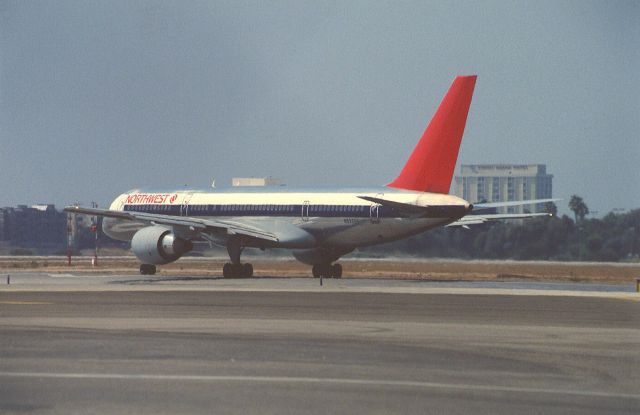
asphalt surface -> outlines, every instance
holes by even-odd
[[[640,413],[640,302],[637,294],[556,290],[495,290],[485,287],[431,289],[381,280],[326,280],[322,288],[313,279],[236,280],[168,278],[156,280],[117,276],[96,278],[35,275],[15,277],[11,286],[0,286],[0,413],[169,413],[307,414],[472,413],[559,413],[565,414]]]

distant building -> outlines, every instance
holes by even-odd
[[[258,177],[251,177],[247,178],[232,178],[232,187],[250,187],[273,186],[282,186],[283,184],[282,180],[276,178],[270,177],[256,178]]]
[[[95,231],[101,232],[100,220],[93,216],[80,214],[69,215],[65,212],[56,210],[54,204],[38,204],[33,206],[19,205],[15,207],[8,207],[0,208],[0,254],[9,253],[16,248],[25,248],[40,254],[49,254],[66,250],[70,230],[74,249],[94,248],[95,244]],[[101,245],[107,245],[117,247],[123,247],[127,244],[106,238],[102,238]]]
[[[12,246],[23,247],[50,247],[64,245],[66,242],[67,215],[56,210],[54,205],[46,204],[44,205],[36,205],[29,207],[25,205],[19,205],[16,207],[10,207],[0,208],[0,240]]]
[[[460,175],[455,177],[455,195],[473,203],[485,202],[502,202],[552,198],[552,183],[553,175],[547,174],[545,164],[516,165],[502,164],[487,164],[485,165],[461,165]],[[498,213],[545,212],[544,204],[507,207],[498,209]]]

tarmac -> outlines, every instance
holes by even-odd
[[[633,286],[553,283],[440,282],[385,279],[327,279],[299,278],[259,278],[232,280],[204,277],[91,276],[74,274],[14,273],[8,286],[0,275],[0,413],[73,413],[164,414],[187,413],[290,414],[488,413],[495,414],[529,413],[562,414],[640,413],[640,297]]]

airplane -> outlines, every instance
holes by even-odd
[[[452,179],[477,77],[472,75],[456,77],[399,175],[386,186],[360,189],[315,190],[272,188],[243,188],[195,190],[153,191],[135,189],[119,195],[107,209],[67,206],[65,212],[102,216],[103,232],[113,239],[131,242],[131,249],[141,262],[140,274],[155,275],[157,266],[175,261],[193,249],[193,242],[203,241],[226,247],[230,260],[223,268],[223,277],[252,277],[253,264],[240,262],[244,248],[289,248],[296,259],[311,266],[313,277],[342,277],[342,266],[336,260],[357,248],[394,241],[444,226],[467,226],[505,219],[518,219],[550,215],[545,213],[501,214],[476,214],[483,209],[556,201],[552,199],[473,204],[459,197],[448,194]]]

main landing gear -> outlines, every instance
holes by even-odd
[[[253,268],[252,264],[248,263],[240,264],[226,263],[223,267],[223,278],[248,278],[252,277],[253,273]]]
[[[154,275],[156,272],[156,266],[151,264],[141,264],[140,267],[140,274],[143,275]]]
[[[328,278],[342,278],[342,268],[341,264],[333,264],[327,263],[329,264],[324,264],[314,265],[312,269],[312,273],[315,278],[321,278],[319,277]]]
[[[240,261],[240,256],[244,248],[240,239],[241,238],[230,238],[227,242],[227,249],[231,262],[232,263],[226,263],[223,267],[223,278],[249,278],[253,276],[253,266],[249,263],[242,264]]]

